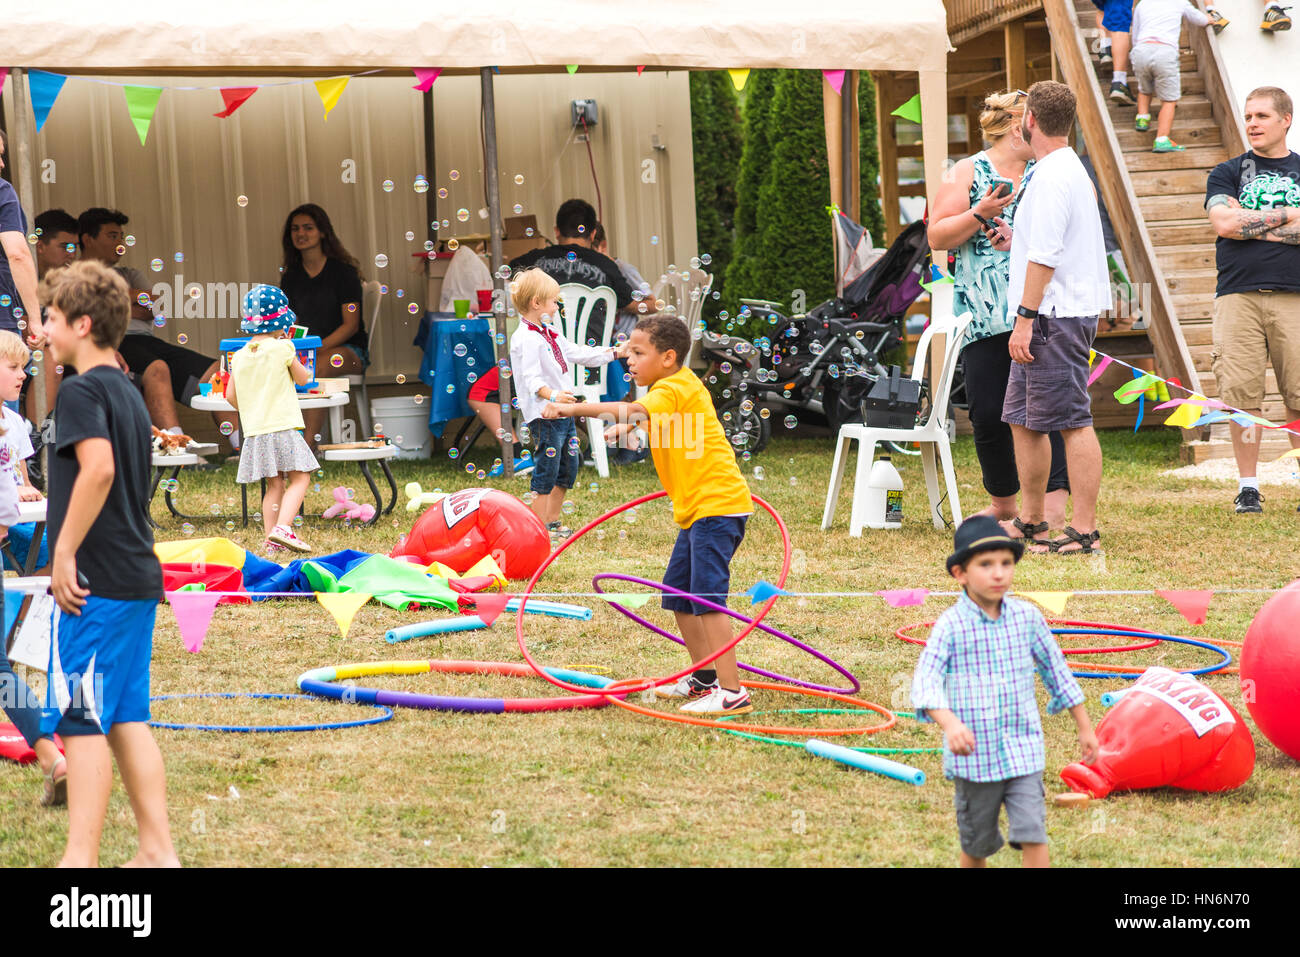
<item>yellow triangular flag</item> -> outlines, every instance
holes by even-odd
[[[335,619],[343,638],[347,638],[351,623],[357,611],[370,600],[372,596],[366,592],[316,592],[315,596],[320,604],[328,610]]]
[[[483,557],[464,574],[463,578],[470,578],[478,576],[491,576],[496,579],[498,587],[504,590],[507,586],[506,576],[493,557],[489,555]]]
[[[350,78],[346,76],[319,80],[314,82],[324,107],[326,120],[338,101],[347,85]]]
[[[1074,592],[1017,592],[1016,596],[1032,600],[1058,616],[1063,613],[1068,599],[1073,596]]]
[[[1300,449],[1292,449],[1280,455],[1275,461],[1281,461],[1288,458],[1300,458]]]
[[[728,73],[736,90],[739,91],[743,90],[750,72],[748,67],[743,69],[728,69]]]
[[[435,561],[424,569],[425,573],[443,578],[449,581],[463,577],[453,569],[443,563]]]
[[[1191,428],[1193,423],[1203,416],[1206,410],[1204,406],[1190,403],[1177,406],[1174,411],[1165,421],[1164,425],[1185,428]],[[1196,400],[1204,401],[1207,397],[1194,393],[1190,398]]]

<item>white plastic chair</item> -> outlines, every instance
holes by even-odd
[[[383,286],[377,281],[364,281],[363,286],[362,314],[365,319],[367,333],[367,353],[372,350],[383,297]],[[360,374],[346,375],[357,408],[361,434],[353,436],[351,440],[356,441],[369,438],[372,433],[372,421],[364,372]],[[329,417],[331,441],[336,443],[344,441],[342,427],[344,406],[335,406],[330,409]]]
[[[936,336],[945,336],[945,349],[940,374],[932,390],[929,414],[924,422],[911,429],[879,428],[858,424],[844,424],[839,431],[821,527],[824,531],[831,527],[834,516],[851,443],[856,440],[859,444],[850,521],[850,534],[859,538],[864,527],[867,484],[876,444],[887,441],[919,443],[932,520],[936,528],[944,528],[936,465],[936,451],[942,466],[954,525],[960,525],[962,518],[948,432],[948,399],[962,341],[973,316],[968,311],[957,317],[948,317],[931,323],[919,339],[911,378],[920,381],[931,364],[930,348]]]
[[[700,335],[698,324],[706,300],[714,282],[714,276],[696,267],[662,274],[652,291],[652,297],[665,301],[665,310],[677,315],[686,325],[691,336],[692,348],[683,365],[689,369],[697,351]]]
[[[564,336],[576,344],[585,345],[596,303],[605,302],[605,329],[597,346],[606,347],[612,345],[617,307],[616,295],[611,288],[603,286],[593,288],[577,284],[561,284],[561,328]],[[608,364],[590,370],[587,366],[571,365],[569,371],[568,389],[576,395],[585,395],[589,401],[598,401],[608,390]],[[590,450],[600,478],[608,478],[610,473],[604,435],[605,423],[591,416],[587,421]],[[589,371],[596,372],[596,381],[589,383],[587,377]]]

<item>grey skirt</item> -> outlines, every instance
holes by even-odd
[[[237,481],[246,484],[273,477],[285,472],[313,472],[320,466],[299,430],[286,430],[277,432],[245,437],[241,449]]]

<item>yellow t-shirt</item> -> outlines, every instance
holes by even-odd
[[[246,437],[304,428],[304,422],[288,367],[296,357],[296,350],[290,339],[268,339],[246,344],[231,358],[231,375],[234,381],[242,431]]]
[[[754,511],[751,495],[736,463],[734,451],[727,440],[710,395],[698,377],[687,367],[652,384],[645,396],[636,401],[650,414],[649,431],[652,458],[661,481],[673,503],[673,519],[682,528],[688,528],[699,519],[712,516],[749,515]]]

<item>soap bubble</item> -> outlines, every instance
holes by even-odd
[[[148,307],[150,303],[149,293],[141,291],[136,298],[137,303],[142,306]],[[8,302],[4,302],[3,305],[8,305]]]
[[[448,457],[454,460],[459,457],[460,453],[458,448],[453,447],[448,450]]]
[[[793,487],[798,485],[798,480],[796,476],[790,476],[789,480],[789,484]]]
[[[449,394],[454,394],[456,390],[455,383],[448,383],[445,390]]]
[[[468,208],[463,208],[458,209],[456,214],[457,220],[463,223],[468,221],[469,217],[469,213]]]
[[[234,425],[230,422],[227,421],[220,423],[219,430],[222,435],[229,436],[234,430]]]
[[[760,409],[759,416],[763,419],[767,419],[770,417],[771,413],[770,409],[766,407]]]
[[[448,174],[449,179],[453,181],[458,180],[460,176],[459,170],[455,169],[451,169]]]
[[[413,398],[414,403],[417,405],[422,405],[424,401],[424,394],[416,394]]]
[[[184,259],[184,254],[181,252],[176,252],[173,257],[174,262],[179,263],[183,263]]]
[[[337,353],[331,356],[330,361],[331,366],[337,369],[343,365],[343,357]]]
[[[160,258],[156,258],[151,261],[150,266],[151,269],[156,272],[160,272],[163,268],[163,262]]]
[[[385,268],[388,264],[388,257],[384,254],[376,254],[374,262],[377,268]]]
[[[125,255],[126,251],[126,246],[119,244],[115,249],[116,254],[120,257]]]
[[[422,194],[427,192],[429,188],[429,183],[426,177],[422,175],[417,175],[413,184],[413,188],[416,193]]]
[[[554,458],[557,454],[556,448],[552,446],[548,446],[545,450],[545,455],[549,458]]]
[[[242,194],[237,197],[236,202],[238,206],[242,208],[247,206],[249,201],[247,196]]]
[[[465,357],[468,351],[466,344],[462,343],[457,343],[453,349],[453,353],[458,357]]]
[[[755,466],[753,470],[753,476],[756,480],[761,481],[765,480],[765,469],[761,466]]]
[[[514,183],[517,185],[523,185],[525,181],[525,178],[523,174],[516,174],[514,177]]]
[[[406,383],[406,376],[400,373],[396,375],[396,381],[398,385]]]
[[[227,521],[225,526],[228,531],[233,531],[235,527],[234,521]]]
[[[209,510],[212,515],[218,515],[220,512],[220,507],[218,503],[213,503],[209,506]]]
[[[400,288],[396,290],[396,298],[403,298],[405,294],[404,289]]]
[[[303,524],[303,517],[300,515],[296,515],[293,520],[292,524],[296,527],[301,527]]]
[[[447,249],[453,252],[459,248],[460,244],[458,240],[454,238],[450,238],[452,239],[447,240]]]
[[[659,237],[656,235],[652,235],[650,238],[651,245],[658,245],[659,241]]]
[[[394,184],[391,179],[387,179],[382,182],[381,187],[385,192],[391,193],[394,188]]]
[[[518,214],[522,214],[523,210],[522,204],[515,204],[513,208],[514,213],[518,215]]]
[[[415,237],[415,232],[408,230],[405,234],[405,239],[409,242],[414,241]]]
[[[182,533],[187,536],[191,536],[195,533],[195,528],[193,524],[187,522],[182,525]]]
[[[712,258],[710,254],[705,253],[700,255],[699,259],[701,266],[707,266],[711,264]]]
[[[566,515],[571,515],[575,512],[576,508],[575,504],[571,501],[565,501],[562,505],[562,513]]]
[[[792,414],[786,416],[784,420],[784,424],[787,429],[794,429],[798,423],[798,418]]]
[[[528,237],[532,237],[534,234],[534,230],[531,226],[525,228],[525,235]]]
[[[441,199],[446,199],[448,195],[448,191],[446,187],[440,187],[437,192],[438,197]]]
[[[412,315],[416,315],[419,311],[419,305],[413,302],[408,305],[408,312]]]
[[[197,284],[195,284],[190,286],[186,293],[188,297],[193,300],[197,300],[202,297],[203,291],[201,287]]]
[[[464,467],[465,471],[468,473],[473,473],[476,468],[475,464],[471,462],[467,462]]]
[[[589,486],[589,492],[594,493],[599,492],[599,484],[595,482],[591,482]]]

